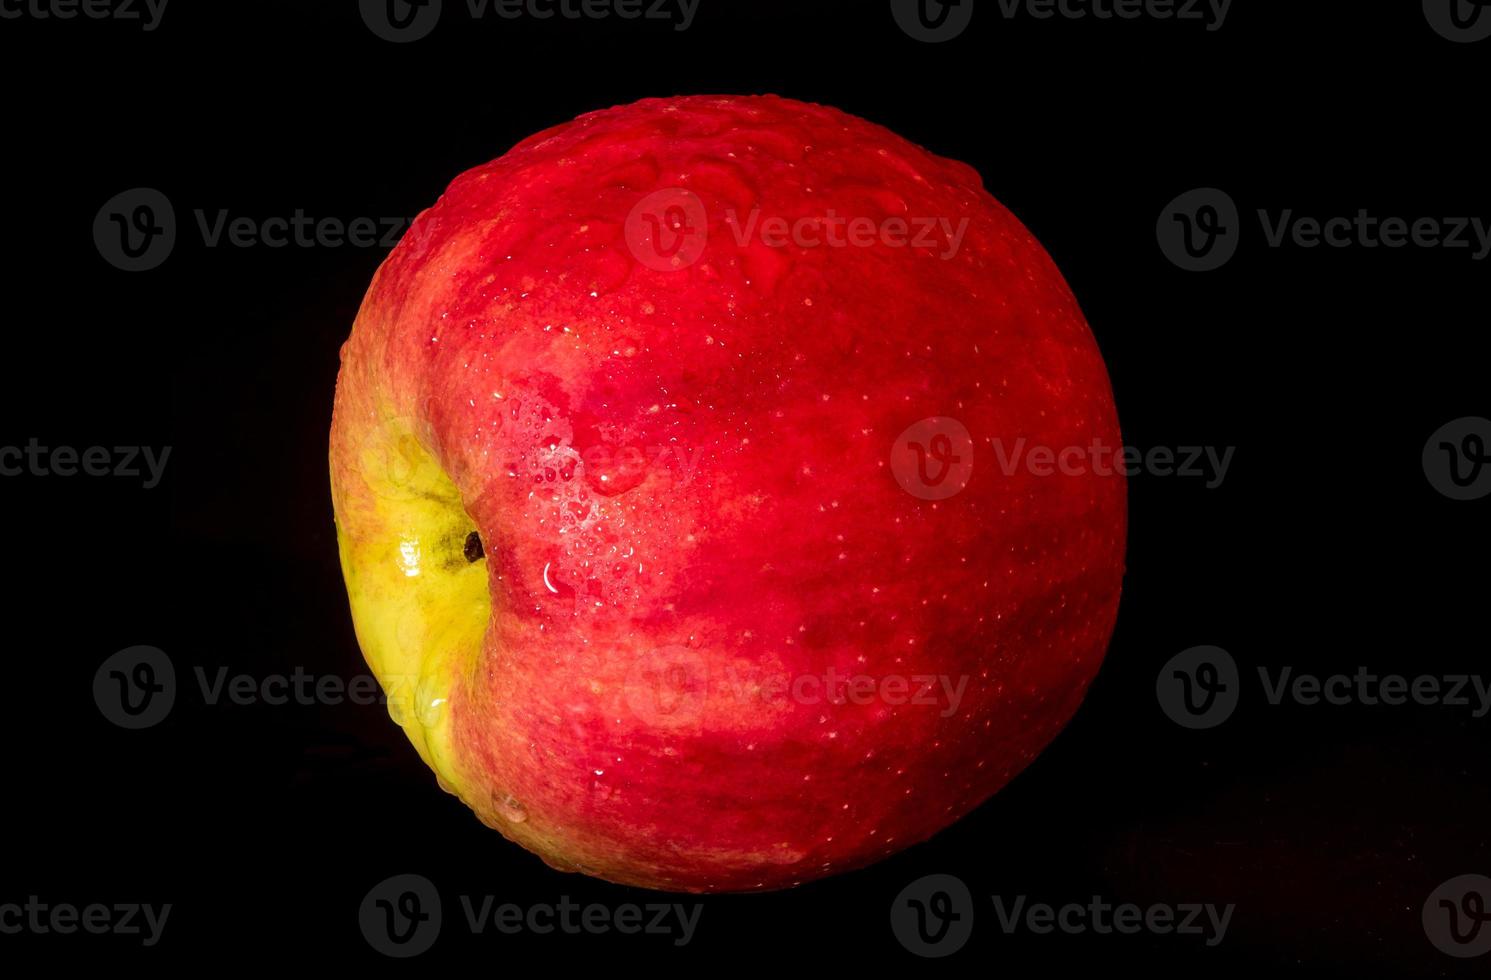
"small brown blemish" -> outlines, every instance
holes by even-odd
[[[471,531],[465,540],[463,552],[468,563],[474,563],[484,558],[484,547],[478,531]]]

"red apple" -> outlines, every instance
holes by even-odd
[[[696,892],[780,888],[866,864],[937,833],[991,796],[1034,758],[1071,717],[1103,656],[1118,605],[1126,530],[1123,477],[1079,465],[1025,466],[1021,454],[1120,442],[1105,365],[1073,297],[1041,245],[983,189],[977,173],[838,110],[771,97],[693,97],[648,101],[580,117],[458,177],[378,270],[342,354],[331,437],[332,486],[341,553],[359,641],[413,743],[441,780],[489,825],[557,867],[641,886]]]

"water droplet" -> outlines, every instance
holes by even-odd
[[[510,793],[500,794],[494,794],[498,809],[502,816],[512,823],[522,823],[527,820],[528,814],[525,806]]]

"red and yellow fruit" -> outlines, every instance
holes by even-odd
[[[840,111],[776,98],[692,98],[648,101],[589,115],[538,135],[457,179],[379,269],[342,354],[329,457],[341,555],[359,641],[412,742],[441,780],[488,824],[556,866],[630,884],[683,891],[775,889],[863,865],[933,834],[980,804],[1029,763],[1071,717],[1100,662],[1116,615],[1125,543],[1125,497],[1122,477],[1001,468],[991,445],[1118,445],[1118,428],[1105,367],[1071,293],[1038,242],[983,189],[976,173]],[[742,231],[751,213],[794,225],[818,216],[968,222],[960,242],[770,243]],[[956,477],[906,469],[916,444]]]

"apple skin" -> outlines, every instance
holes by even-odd
[[[330,446],[334,510],[358,638],[416,749],[482,821],[559,868],[644,887],[701,893],[782,888],[867,864],[935,834],[989,798],[1030,762],[1072,717],[1105,652],[1118,607],[1127,522],[1122,475],[999,465],[1015,448],[1121,445],[1106,368],[1072,294],[1040,244],[983,189],[977,172],[834,109],[772,97],[680,97],[598,111],[529,138],[501,158],[459,176],[379,268],[342,353]],[[763,215],[970,219],[960,247],[767,245],[734,232],[754,207]],[[940,500],[907,490],[892,461],[895,440],[922,419],[955,419],[969,434],[966,486]],[[634,236],[639,201],[683,188],[704,208],[708,241],[677,268],[650,261]],[[471,563],[461,552],[478,531],[486,557]]]

